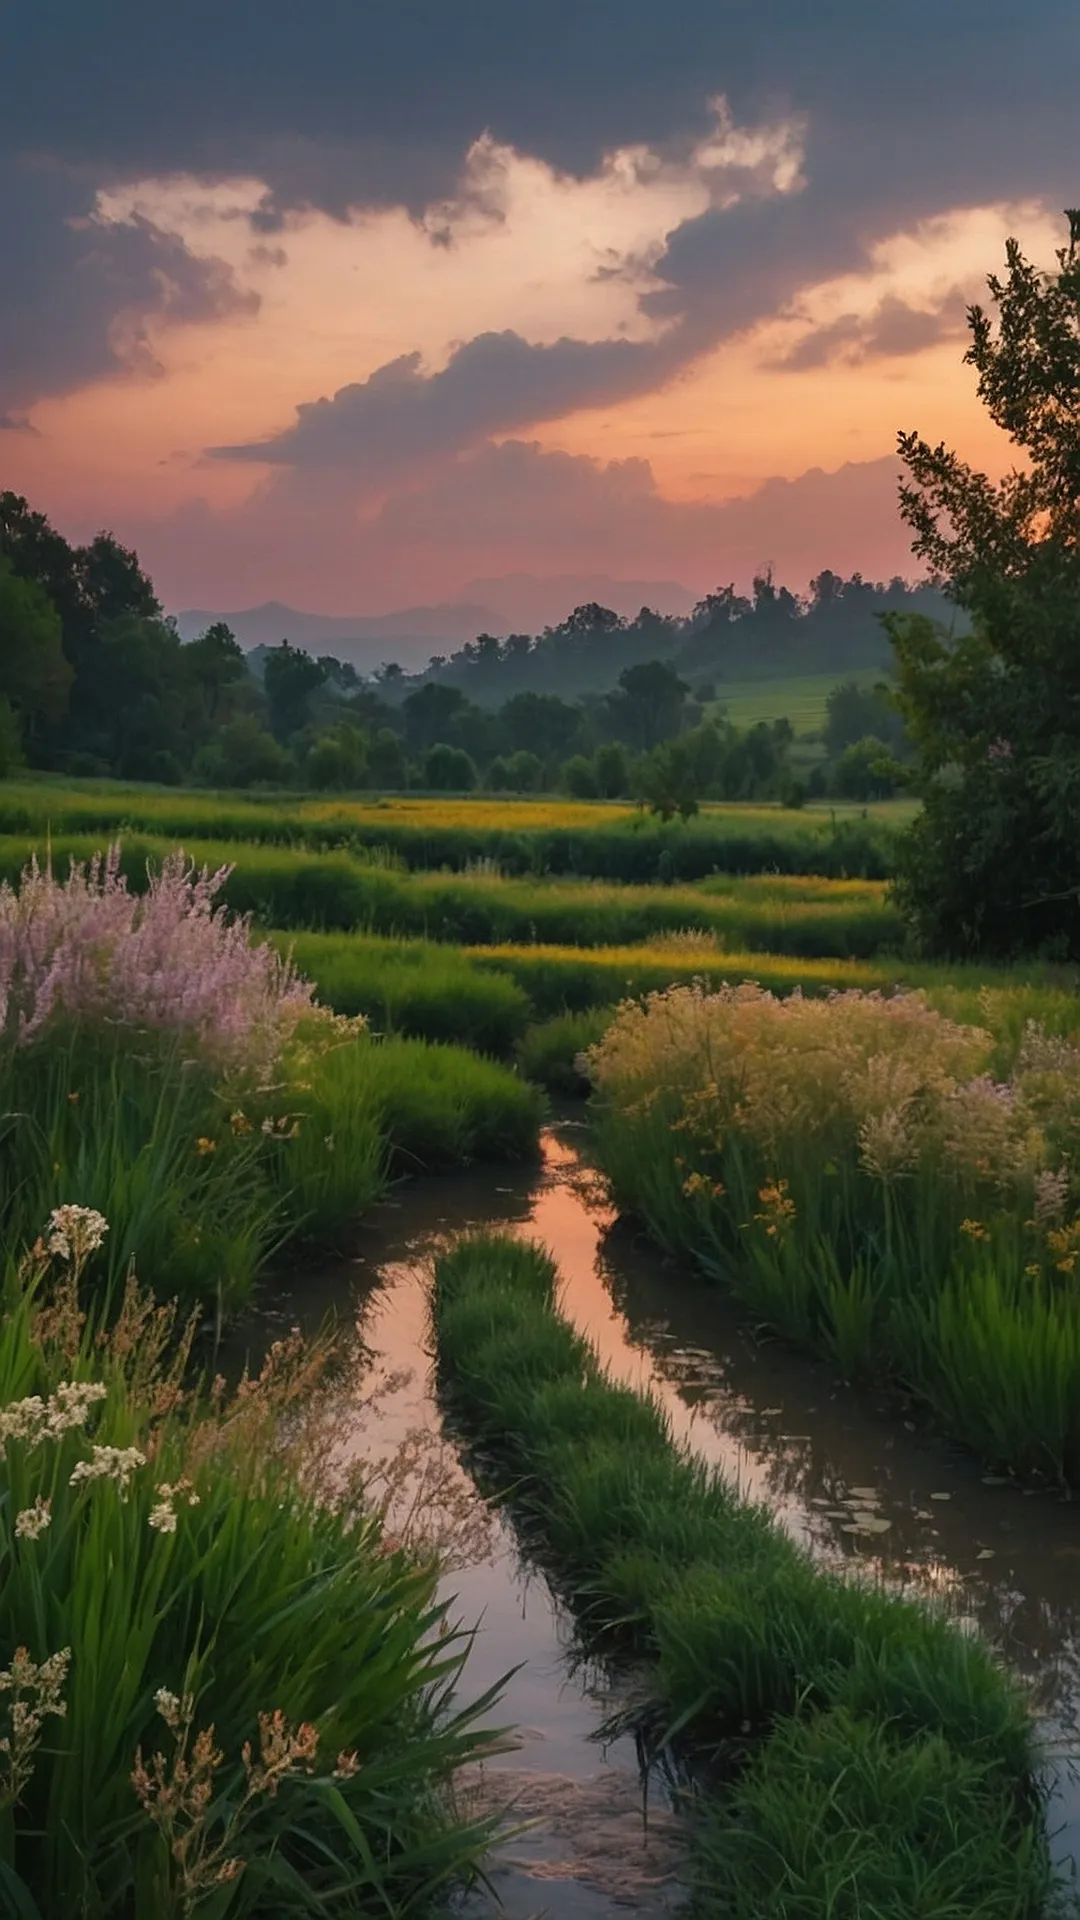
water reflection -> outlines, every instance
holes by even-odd
[[[410,1370],[411,1382],[389,1409],[386,1434],[439,1417],[431,1393],[426,1296],[428,1263],[440,1240],[470,1227],[498,1226],[537,1237],[549,1247],[564,1277],[563,1306],[619,1378],[659,1395],[678,1435],[736,1479],[746,1496],[767,1502],[784,1526],[823,1561],[857,1563],[861,1570],[942,1598],[961,1621],[976,1622],[1013,1665],[1030,1679],[1056,1753],[1054,1817],[1061,1857],[1080,1856],[1080,1787],[1069,1759],[1080,1738],[1080,1534],[1076,1505],[984,1477],[973,1461],[867,1393],[849,1391],[822,1365],[757,1336],[742,1315],[691,1271],[662,1257],[613,1216],[582,1156],[582,1129],[569,1123],[546,1135],[541,1169],[416,1180],[360,1230],[352,1262],[275,1294],[274,1312],[313,1328],[331,1307],[352,1322],[377,1371]],[[501,1531],[493,1560],[456,1578],[463,1618],[484,1617],[473,1669],[479,1687],[522,1660],[502,1711],[531,1731],[547,1767],[582,1780],[598,1766],[593,1738],[605,1705],[600,1681],[569,1676],[564,1655],[572,1630],[540,1577],[524,1578],[508,1534]]]

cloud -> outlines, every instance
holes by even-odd
[[[116,364],[110,333],[129,310],[158,314],[149,282],[160,265],[212,308],[222,290],[200,289],[200,266],[162,258],[167,236],[96,234],[97,260],[86,261],[86,231],[67,223],[92,208],[94,187],[187,173],[210,179],[257,177],[266,187],[252,224],[265,235],[280,229],[292,209],[316,206],[345,222],[358,209],[404,205],[419,221],[430,207],[455,204],[468,151],[482,133],[580,178],[596,172],[608,153],[641,149],[673,165],[714,137],[709,100],[723,92],[738,123],[796,118],[808,129],[802,202],[700,214],[672,231],[651,313],[684,322],[687,351],[752,323],[826,275],[855,269],[876,237],[949,207],[1037,195],[1070,196],[1080,18],[1072,1],[912,0],[902,9],[867,8],[864,0],[835,0],[815,11],[802,0],[758,0],[753,8],[680,0],[659,12],[653,0],[553,0],[529,9],[483,0],[453,10],[442,0],[373,0],[361,8],[330,0],[263,0],[255,17],[244,0],[192,0],[183,8],[147,8],[144,0],[113,0],[105,11],[68,0],[25,8],[8,59],[0,149],[6,221],[15,196],[33,217],[37,247],[2,248],[7,282],[16,274],[18,310],[48,315],[37,363],[25,323],[18,343],[19,391],[55,391]],[[54,162],[52,196],[13,166],[43,154]],[[428,236],[436,245],[454,229],[434,219]]]
[[[116,531],[138,547],[168,605],[241,605],[277,598],[315,610],[374,608],[456,598],[469,578],[519,572],[679,579],[696,592],[733,579],[747,585],[755,571],[772,563],[781,579],[800,585],[823,566],[875,575],[912,570],[908,540],[896,510],[897,462],[891,458],[769,481],[746,497],[718,503],[669,500],[659,492],[649,462],[637,458],[607,462],[511,440],[479,446],[366,512],[338,473],[321,469],[280,470],[239,507],[217,512],[196,501],[164,521],[120,524]]]
[[[611,404],[652,387],[681,360],[679,342],[637,343],[621,339],[592,342],[563,338],[550,345],[533,345],[511,330],[483,333],[455,350],[442,371],[423,373],[419,353],[406,354],[380,367],[363,382],[343,387],[332,398],[299,405],[295,424],[267,440],[211,449],[214,457],[298,468],[337,468],[380,488],[431,460],[457,452],[495,434],[515,431],[540,421],[560,418],[582,407]]]
[[[137,216],[117,223],[97,217],[93,186],[53,166],[0,166],[0,257],[4,264],[4,289],[0,304],[0,409],[27,407],[43,393],[65,393],[89,381],[124,370],[154,371],[153,332],[156,325],[203,323],[258,306],[257,297],[241,290],[228,266],[221,260],[197,256],[176,236]]]
[[[776,370],[799,371],[823,367],[838,361],[855,364],[876,358],[899,358],[915,355],[945,340],[959,338],[965,331],[965,300],[959,289],[953,289],[933,308],[918,307],[893,294],[887,294],[870,314],[843,313],[833,320],[808,331],[791,348],[765,363]]]

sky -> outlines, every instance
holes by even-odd
[[[163,10],[140,0],[0,0],[6,74],[0,128],[0,485],[24,493],[72,538],[106,526],[139,551],[168,607],[239,608],[271,599],[329,614],[458,599],[477,576],[587,574],[678,581],[701,593],[769,566],[796,588],[824,565],[877,577],[918,572],[896,511],[896,431],[914,428],[997,474],[1012,454],[982,414],[964,358],[966,314],[1014,233],[1039,265],[1052,265],[1065,207],[1080,196],[1075,97],[1080,14],[1072,0],[914,0],[888,10],[851,0],[536,0],[527,8],[493,0],[194,0]]]

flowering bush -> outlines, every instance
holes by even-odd
[[[24,870],[18,890],[0,885],[0,1034],[19,1047],[38,1039],[56,1018],[165,1030],[190,1038],[205,1056],[221,1064],[276,1054],[288,1029],[312,1006],[312,989],[272,946],[251,943],[248,919],[229,916],[216,901],[231,869],[195,872],[181,850],[166,856],[144,893],[132,894],[120,869],[120,846],[116,844],[87,863],[73,862],[63,883],[34,858]]]
[[[624,1006],[586,1060],[595,1095],[600,1156],[620,1203],[642,1216],[660,1240],[693,1253],[784,1333],[825,1347],[849,1375],[890,1368],[994,1459],[1080,1476],[1080,1298],[1069,1283],[1080,1259],[1077,1158],[1080,1147],[1080,1049],[1027,1023],[1007,1080],[994,1077],[994,1036],[933,1010],[920,993],[838,992],[824,999],[784,998],[750,984],[709,992],[700,985],[674,988]]]

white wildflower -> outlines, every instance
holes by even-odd
[[[57,1439],[67,1431],[85,1426],[91,1406],[105,1398],[108,1390],[102,1382],[61,1382],[46,1402],[35,1394],[0,1409],[0,1451],[11,1439],[34,1446],[46,1438]]]
[[[164,1686],[156,1691],[154,1698],[156,1708],[168,1727],[175,1732],[186,1722],[191,1720],[194,1710],[194,1696],[187,1693],[181,1698]]]
[[[39,1495],[36,1499],[33,1507],[22,1510],[16,1516],[14,1531],[17,1537],[35,1540],[51,1523],[51,1501]]]
[[[122,1497],[126,1496],[131,1476],[135,1469],[146,1464],[146,1456],[135,1447],[121,1448],[104,1445],[94,1445],[90,1459],[78,1462],[69,1477],[69,1484],[73,1486],[96,1479],[109,1478],[117,1484]]]
[[[108,1228],[108,1222],[101,1213],[94,1209],[73,1205],[64,1205],[53,1210],[46,1227],[48,1252],[67,1261],[80,1262],[100,1247]]]
[[[152,1529],[162,1533],[175,1533],[177,1528],[177,1516],[175,1508],[168,1500],[163,1500],[152,1507],[149,1517],[149,1524]]]

